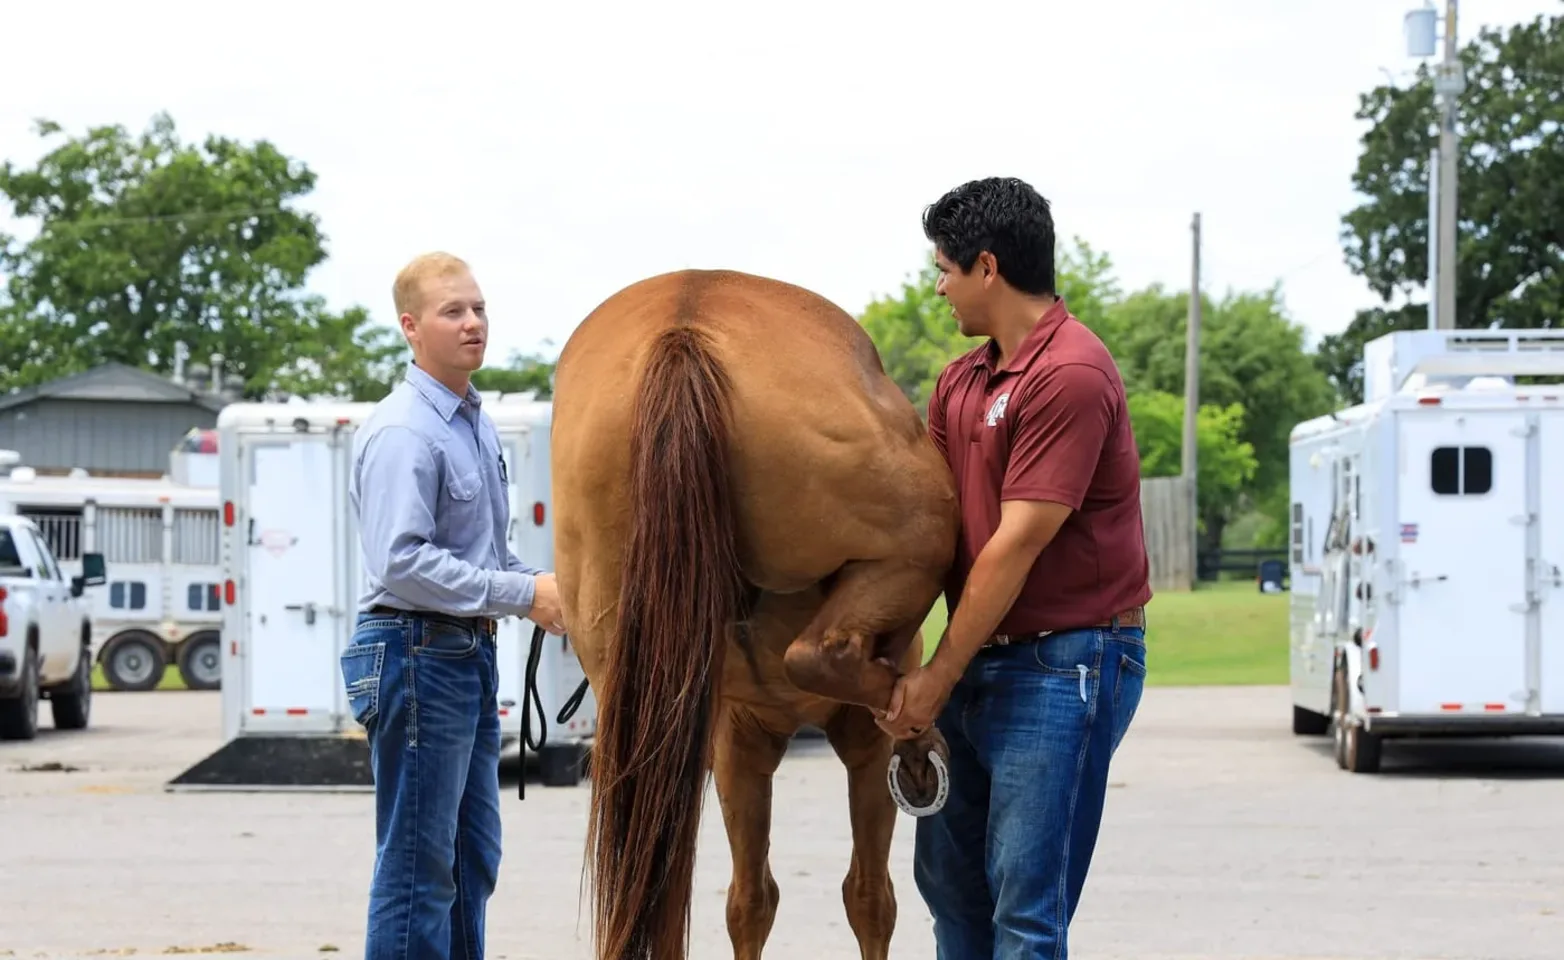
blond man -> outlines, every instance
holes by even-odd
[[[393,292],[399,323],[414,356],[406,377],[374,410],[356,436],[350,490],[368,582],[351,643],[340,659],[350,707],[368,735],[376,797],[376,849],[365,954],[367,960],[483,957],[486,904],[496,884],[501,849],[498,777],[500,742],[496,696],[495,624],[501,616],[526,616],[556,635],[565,631],[553,575],[527,565],[510,550],[506,537],[509,524],[508,473],[495,428],[469,378],[483,363],[489,328],[485,300],[466,263],[446,253],[418,256],[397,275]]]

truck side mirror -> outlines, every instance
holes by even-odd
[[[82,574],[81,578],[84,586],[103,585],[106,581],[106,566],[104,557],[102,553],[93,552],[82,554]]]

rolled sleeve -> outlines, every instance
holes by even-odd
[[[533,574],[511,567],[503,571],[487,570],[462,560],[435,543],[436,524],[435,505],[440,494],[438,461],[428,443],[412,429],[392,424],[379,430],[366,444],[358,464],[359,528],[363,559],[369,572],[396,596],[419,607],[468,616],[526,615],[531,607],[535,590]]]

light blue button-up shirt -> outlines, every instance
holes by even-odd
[[[362,556],[369,583],[359,609],[377,605],[463,616],[527,616],[533,601],[538,570],[523,563],[511,550],[506,536],[510,519],[507,471],[494,422],[481,409],[481,398],[471,386],[462,398],[412,363],[403,382],[381,401],[356,433],[349,496],[357,516]]]

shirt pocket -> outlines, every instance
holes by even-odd
[[[472,451],[455,451],[448,448],[446,453],[445,478],[439,511],[444,522],[440,526],[445,534],[456,537],[470,537],[482,523],[485,502],[479,495],[483,487],[482,473]]]
[[[448,496],[459,504],[464,504],[475,500],[482,485],[480,473],[477,469],[468,470],[453,463],[447,474],[446,489]]]

